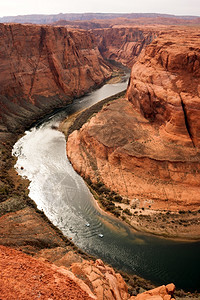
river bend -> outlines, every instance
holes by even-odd
[[[13,153],[18,159],[15,167],[20,175],[29,179],[30,183],[29,188],[29,195],[35,202],[40,210],[43,210],[46,215],[51,221],[55,225],[80,248],[86,252],[101,258],[106,262],[117,268],[127,272],[137,274],[157,284],[165,284],[174,282],[177,287],[187,290],[195,290],[199,288],[200,280],[199,276],[200,264],[200,243],[194,243],[178,242],[172,241],[146,234],[142,234],[134,231],[127,225],[115,218],[101,211],[98,207],[83,180],[74,170],[67,158],[66,153],[66,143],[64,135],[53,128],[58,125],[60,121],[77,111],[90,106],[103,99],[126,89],[127,83],[125,79],[124,82],[116,84],[108,84],[86,96],[79,99],[75,100],[73,104],[47,118],[37,126],[26,132],[24,136],[14,145]]]

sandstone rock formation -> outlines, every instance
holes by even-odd
[[[96,87],[102,83],[111,76],[111,69],[104,61],[97,47],[94,42],[94,37],[88,32],[82,30],[68,29],[61,27],[31,25],[9,24],[8,25],[0,24],[0,50],[1,54],[0,59],[0,123],[7,126],[8,130],[12,131],[27,124],[31,124],[38,117],[56,107],[62,106],[70,101],[75,97],[81,96],[92,88]]]
[[[101,53],[104,58],[115,61],[119,62],[131,68],[134,62],[141,51],[146,45],[150,44],[158,32],[156,28],[144,27],[139,28],[134,26],[121,26],[117,25],[110,28],[96,29],[92,30],[93,34],[95,35],[98,46]]]
[[[82,262],[72,263],[70,268],[62,265],[60,266],[50,262],[46,259],[42,258],[37,259],[27,255],[22,252],[2,246],[0,246],[0,269],[1,273],[0,280],[0,294],[2,300],[19,299],[17,300],[28,299],[70,299],[85,299],[89,300],[93,299],[100,300],[113,300],[152,299],[170,300],[174,292],[175,286],[171,284],[154,289],[139,295],[136,297],[130,297],[127,287],[120,274],[116,273],[113,269],[107,266],[100,260],[96,260],[96,262],[82,260]]]
[[[199,210],[200,166],[199,138],[200,94],[200,62],[199,31],[187,30],[181,30],[162,34],[145,48],[132,68],[131,76],[127,91],[126,98],[114,101],[108,104],[95,116],[78,131],[73,132],[69,137],[67,145],[68,155],[75,169],[82,175],[89,178],[94,182],[101,181],[109,188],[122,196],[131,200],[131,205],[136,204],[141,208],[176,211],[181,210]],[[200,231],[198,226],[197,235],[199,237]]]
[[[115,273],[115,272],[112,268],[107,266],[99,259],[94,262],[88,261],[84,261],[81,263],[75,263],[71,265],[70,269],[77,277],[82,279],[86,284],[90,286],[92,291],[97,297],[97,299],[102,300],[106,299],[109,300],[121,299],[124,300],[129,299],[128,289],[122,277],[119,273]]]
[[[169,284],[166,286],[162,286],[149,291],[143,293],[136,296],[131,297],[130,300],[171,300],[169,299],[174,300],[173,296],[175,288],[174,284]]]

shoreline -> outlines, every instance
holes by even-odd
[[[90,180],[83,178],[94,197],[94,200],[101,211],[110,215],[129,225],[132,229],[142,233],[142,232],[162,238],[180,242],[200,242],[200,234],[194,234],[196,227],[199,227],[198,222],[200,219],[200,210],[193,212],[180,211],[175,212],[164,210],[155,210],[137,207],[130,208],[130,203],[124,203],[122,197],[114,192],[114,197],[121,198],[119,202],[111,200],[111,202],[108,198],[112,197],[113,191],[108,191],[104,184],[100,182],[100,188],[97,182],[96,187]],[[58,130],[64,134],[66,138],[66,144],[69,135],[74,131],[80,129],[92,116],[94,114],[101,110],[104,105],[111,101],[123,96],[123,92],[122,92],[101,101],[86,109],[80,111],[72,115],[60,123]],[[189,232],[185,235],[185,229]],[[96,194],[96,198],[94,194],[94,190]],[[165,227],[167,227],[167,233]]]
[[[191,243],[200,242],[200,237],[194,238],[189,239],[189,237],[184,238],[177,236],[168,236],[161,233],[155,233],[150,230],[147,230],[145,226],[141,226],[138,224],[135,226],[125,221],[121,218],[116,217],[113,213],[110,212],[105,210],[105,209],[101,204],[101,202],[96,199],[93,193],[93,192],[92,188],[88,186],[88,183],[87,185],[93,195],[94,200],[98,208],[103,214],[107,214],[114,218],[117,218],[119,221],[124,222],[128,225],[129,225],[131,229],[135,231],[135,232],[142,233],[149,235],[152,235],[160,238],[169,240],[177,242],[184,242]],[[152,211],[155,215],[156,213],[158,214],[161,212],[153,211],[152,209]]]
[[[123,219],[123,216],[118,217],[115,213],[113,213],[108,210],[106,210],[106,206],[103,206],[101,201],[99,200],[102,196],[102,194],[100,194],[91,187],[83,177],[85,181],[93,196],[95,202],[100,211],[105,214],[108,214],[114,218],[117,218],[119,221],[124,222],[128,225],[129,225],[131,229],[137,232],[155,236],[164,239],[173,240],[171,241],[180,242],[193,243],[200,242],[200,236],[196,237],[186,236],[184,237],[180,235],[169,235],[161,231],[159,231],[153,232],[150,228],[149,230],[147,229],[150,222],[147,221],[146,223],[142,224],[138,222],[131,223],[131,221],[128,217],[130,216],[126,214],[126,220]],[[155,216],[159,216],[162,214],[165,218],[165,216],[169,217],[169,216],[168,212],[164,212],[160,211],[152,210],[149,209],[149,212],[147,212],[146,216],[152,215]],[[172,212],[170,216],[173,222],[174,220],[174,216],[180,219],[181,217],[180,215],[173,213]],[[141,211],[141,216],[144,216],[143,211],[139,209],[140,213]],[[116,205],[120,205],[122,203],[118,202],[114,204]],[[199,211],[197,217],[199,220],[200,215]],[[190,214],[193,214],[198,212],[194,212]],[[140,217],[140,215],[137,216]]]

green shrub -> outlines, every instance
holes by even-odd
[[[128,215],[132,216],[132,214],[128,208],[127,208],[122,211]]]
[[[115,195],[113,199],[114,201],[119,202],[121,203],[123,199],[120,195]]]

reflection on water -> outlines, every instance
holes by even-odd
[[[26,177],[30,180],[30,196],[35,202],[39,209],[43,210],[48,217],[55,225],[59,227],[66,236],[71,237],[76,245],[85,251],[89,253],[97,256],[116,267],[131,273],[135,273],[160,284],[174,282],[178,287],[188,289],[197,289],[199,286],[199,276],[200,262],[199,258],[200,248],[200,243],[179,243],[135,232],[123,223],[108,214],[102,213],[94,201],[89,191],[81,177],[74,171],[66,156],[66,145],[64,135],[56,130],[52,129],[67,113],[70,114],[90,105],[125,88],[125,85],[120,84],[116,85],[108,85],[99,90],[81,99],[76,100],[75,104],[71,105],[64,111],[58,113],[45,122],[27,132],[15,145],[12,153],[18,157],[16,168],[20,175]],[[103,234],[102,239],[98,234]],[[101,92],[103,96],[100,97]]]

